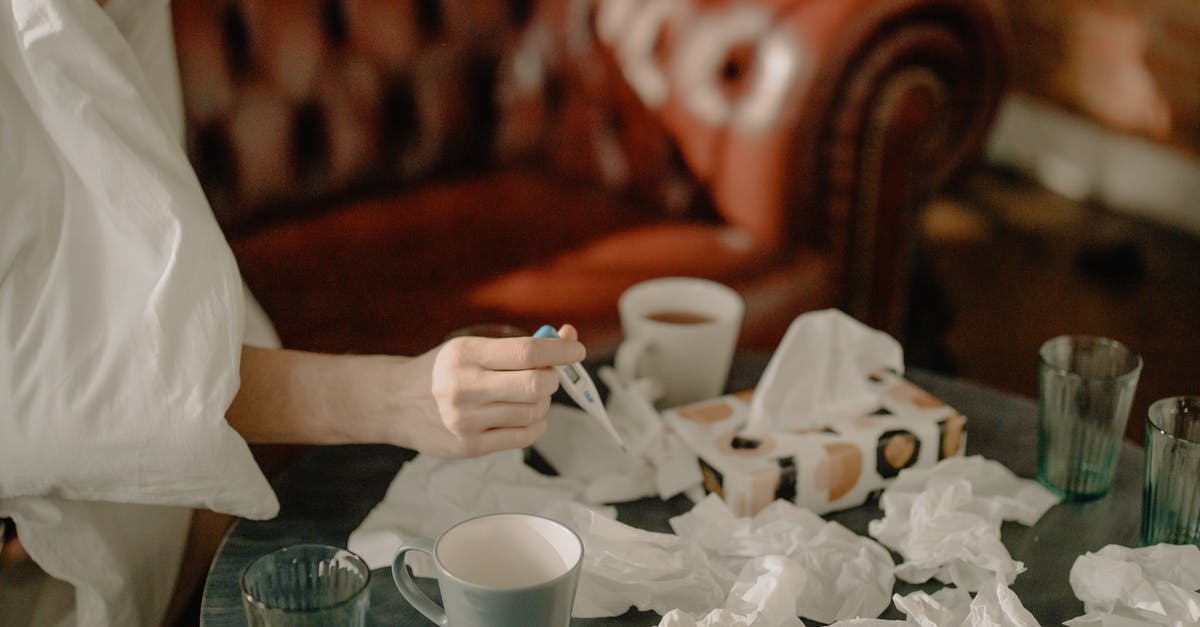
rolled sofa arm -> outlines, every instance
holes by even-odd
[[[998,10],[986,0],[959,1],[900,2],[870,3],[854,2],[863,26],[844,31],[855,35],[843,44],[842,60],[830,66],[841,70],[837,77],[825,82],[808,106],[822,114],[821,136],[799,138],[795,153],[799,170],[813,173],[793,180],[790,206],[802,210],[802,218],[824,221],[824,245],[845,264],[848,312],[901,338],[905,324],[916,236],[917,209],[981,150],[1004,89],[1007,42]],[[822,232],[818,225],[795,222],[796,235]]]
[[[830,254],[844,290],[842,301],[848,313],[900,337],[906,312],[916,207],[978,151],[1002,93],[1006,45],[997,8],[988,0],[767,0],[715,3],[663,0],[600,0],[595,29],[628,83],[672,137],[692,173],[705,185],[721,218],[751,236],[760,246],[786,252],[801,246]]]

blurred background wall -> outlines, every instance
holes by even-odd
[[[1043,341],[1057,334],[1075,332],[1109,336],[1125,342],[1143,355],[1145,366],[1126,436],[1141,442],[1146,409],[1153,400],[1167,395],[1200,393],[1200,2],[1189,0],[1004,0],[1013,37],[1010,89],[981,162],[923,210],[922,219],[925,283],[918,281],[913,327],[945,328],[942,345],[911,345],[913,361],[1036,398],[1037,349]]]

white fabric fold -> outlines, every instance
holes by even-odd
[[[258,519],[275,515],[279,504],[241,437],[225,422],[224,413],[238,389],[240,353],[245,334],[243,287],[235,262],[181,147],[183,126],[168,3],[112,0],[104,11],[96,3],[61,0],[13,0],[0,8],[0,254],[0,452],[0,515],[15,519],[24,544],[44,571],[74,586],[77,625],[157,625],[173,585],[192,507],[201,507]],[[260,343],[273,340],[260,323],[255,326]]]

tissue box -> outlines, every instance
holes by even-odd
[[[720,495],[738,516],[751,516],[776,499],[786,499],[820,514],[859,505],[881,489],[905,467],[928,467],[949,456],[962,456],[966,446],[966,417],[889,369],[869,374],[870,385],[879,398],[878,408],[868,414],[837,419],[820,428],[796,432],[779,431],[751,436],[739,434],[747,419],[752,390],[665,410],[662,415],[668,424],[698,455],[706,491]]]

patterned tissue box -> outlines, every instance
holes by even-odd
[[[966,418],[951,407],[888,369],[870,374],[871,387],[878,394],[878,408],[867,414],[835,420],[820,428],[749,435],[739,433],[747,420],[753,389],[666,410],[662,414],[668,425],[698,454],[706,492],[719,494],[737,515],[750,517],[775,499],[786,499],[820,514],[860,505],[880,490],[905,467],[927,467],[946,457],[964,454],[966,446]]]

